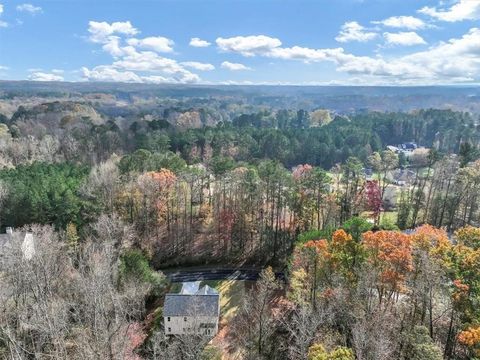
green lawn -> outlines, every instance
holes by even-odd
[[[398,215],[398,211],[385,211],[387,212],[382,212],[381,217],[381,221],[387,221],[390,223],[396,224]]]
[[[208,285],[213,288],[219,291],[220,295],[220,304],[222,321],[226,322],[228,323],[235,315],[239,309],[245,296],[246,288],[249,285],[250,281],[234,280],[222,280],[218,281],[203,281],[200,286]]]
[[[387,225],[387,224],[395,226],[397,222],[398,215],[398,211],[385,211],[387,212],[382,212],[380,216],[380,224],[383,225]],[[363,212],[360,216],[361,217],[367,219],[371,218],[371,213],[367,212]]]

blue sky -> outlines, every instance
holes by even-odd
[[[478,84],[480,79],[480,0],[309,0],[218,0],[214,1],[192,0],[163,1],[159,0],[91,0],[20,1],[0,0],[0,80],[115,81],[157,83],[254,84],[378,84],[401,85],[460,84]]]

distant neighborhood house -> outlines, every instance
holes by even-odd
[[[368,181],[373,180],[374,172],[372,168],[363,168],[362,171],[363,171],[363,175],[366,181]]]
[[[210,336],[214,336],[218,331],[220,308],[219,293],[214,289],[206,285],[199,289],[200,282],[188,282],[183,284],[181,292],[177,294],[173,293],[169,293],[165,297],[163,312],[165,331],[165,335],[173,335],[194,334]]]
[[[396,185],[402,186],[414,184],[416,177],[416,173],[413,171],[409,169],[405,169],[399,168],[401,169],[397,169],[390,171],[387,175],[387,179]]]
[[[402,144],[394,145],[389,145],[388,144],[387,149],[400,155],[401,154],[406,155],[404,156],[408,157],[414,154],[414,152],[418,149],[422,149],[423,147],[418,146],[418,144],[414,142],[407,142]]]
[[[6,233],[0,235],[0,251],[2,254],[7,247],[19,244],[24,259],[28,260],[32,259],[35,254],[35,246],[33,234],[29,232],[21,232],[15,231],[10,227],[6,227]]]

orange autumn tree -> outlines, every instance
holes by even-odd
[[[363,243],[368,255],[369,262],[378,270],[380,275],[377,284],[377,288],[379,295],[380,303],[385,299],[389,302],[395,293],[400,292],[403,288],[405,279],[407,275],[412,269],[412,242],[410,236],[396,231],[382,231],[374,232],[370,231],[363,234]]]
[[[349,245],[353,240],[352,236],[350,234],[346,233],[344,229],[339,229],[334,232],[332,236],[332,248],[337,249],[342,249]]]
[[[290,297],[298,303],[310,302],[314,307],[316,299],[316,292],[320,282],[324,283],[328,283],[331,272],[330,263],[331,256],[327,240],[323,239],[321,240],[312,240],[308,241],[304,244],[297,246],[294,252],[291,271],[291,276]]]
[[[299,299],[304,299],[307,292],[311,301],[314,306],[317,295],[317,290],[322,288],[327,292],[333,285],[335,276],[343,278],[346,282],[350,284],[356,280],[356,265],[360,265],[364,258],[364,253],[362,244],[355,241],[352,236],[342,229],[333,232],[331,241],[323,240],[311,240],[301,245],[297,246],[294,252],[292,264],[291,289],[290,297],[298,302]]]
[[[412,279],[414,288],[417,280],[425,286],[430,286],[430,292],[438,279],[451,272],[451,264],[450,257],[452,249],[452,245],[445,230],[436,228],[430,225],[424,225],[417,228],[411,236],[413,252],[414,272]]]
[[[314,256],[317,262],[316,266],[321,278],[326,284],[331,283],[331,278],[332,274],[342,275],[345,280],[352,281],[355,276],[355,265],[359,263],[360,259],[359,255],[363,253],[361,244],[354,241],[351,235],[346,232],[342,228],[333,232],[331,241],[321,240],[309,241],[303,245],[304,249]]]
[[[171,171],[167,169],[161,169],[160,171],[156,172],[153,171],[144,173],[145,174],[140,175],[139,180],[145,186],[149,186],[151,191],[155,196],[157,210],[158,210],[160,215],[162,215],[166,212],[167,202],[172,189],[175,183],[177,178],[175,174]]]
[[[363,261],[364,257],[363,245],[353,239],[352,235],[348,233],[343,229],[339,229],[334,232],[332,236],[332,240],[330,244],[332,263],[336,270],[341,273],[348,282],[354,282],[356,279],[356,266],[360,264]]]
[[[459,343],[467,347],[469,350],[471,358],[476,357],[480,357],[480,326],[472,326],[460,332],[457,338]]]
[[[313,267],[310,269],[312,274],[312,304],[315,308],[316,303],[317,291],[319,282],[329,283],[332,272],[331,263],[331,254],[329,250],[329,246],[327,240],[324,239],[320,240],[315,240],[306,242],[303,247],[307,254],[309,254]]]
[[[471,356],[480,356],[480,329],[479,325],[480,319],[480,309],[478,305],[480,298],[480,229],[469,226],[455,231],[455,236],[457,243],[453,248],[451,255],[452,277],[452,298],[453,306],[452,319],[455,313],[463,324],[464,330],[459,333],[457,337],[458,341],[467,348]],[[453,334],[449,331],[449,338],[453,338]]]
[[[455,308],[463,314],[463,322],[470,323],[476,320],[480,319],[480,310],[476,304],[480,301],[480,249],[476,249],[460,244],[453,247],[451,256],[453,283],[453,290],[452,294]]]
[[[451,258],[453,271],[452,273],[454,277],[454,286],[455,282],[467,285],[469,287],[468,294],[469,298],[472,300],[478,301],[480,297],[480,249],[476,250],[467,246],[459,244],[453,247]],[[475,308],[471,310],[477,310],[480,317],[480,310]]]
[[[412,243],[414,249],[424,251],[437,260],[443,262],[447,261],[447,258],[452,247],[451,243],[445,230],[436,228],[430,225],[424,225],[417,228],[413,234],[411,235]]]
[[[468,246],[474,249],[479,249],[480,247],[480,228],[475,227],[471,226],[467,226],[456,231],[455,234],[455,239],[456,237],[458,243],[463,245]]]

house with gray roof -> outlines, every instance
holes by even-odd
[[[183,284],[180,293],[172,293],[166,294],[163,311],[165,331],[165,335],[174,335],[195,334],[209,336],[213,336],[218,332],[218,328],[220,309],[220,297],[218,292],[207,285],[199,289],[200,282],[188,282]]]

